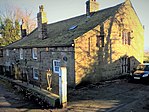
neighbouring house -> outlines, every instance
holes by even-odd
[[[125,74],[129,72],[140,63],[144,62],[143,61],[144,47],[144,30],[142,25],[130,1],[131,0],[126,0],[125,2],[112,7],[107,8],[99,11],[99,5],[96,0],[88,0],[86,3],[86,14],[51,24],[47,24],[46,14],[42,5],[39,7],[39,11],[37,15],[38,27],[27,36],[24,28],[22,23],[21,29],[22,31],[22,39],[9,45],[4,48],[4,65],[8,68],[7,71],[11,71],[15,78],[19,79],[26,80],[26,75],[29,82],[39,86],[40,83],[44,89],[47,87],[47,83],[46,74],[49,69],[52,71],[52,90],[55,91],[58,89],[58,75],[60,71],[60,67],[63,66],[67,67],[67,80],[68,86],[73,87],[83,82],[88,82],[95,83],[104,80],[119,76]]]

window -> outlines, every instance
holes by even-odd
[[[104,35],[100,35],[98,36],[97,34],[97,42],[98,40],[97,45],[99,47],[104,47]]]
[[[89,36],[88,41],[88,55],[90,55],[91,47],[91,38]]]
[[[9,51],[10,50],[6,49],[6,56],[9,56]]]
[[[3,49],[0,49],[0,57],[3,57]]]
[[[122,44],[127,45],[131,45],[131,43],[130,32],[124,31],[123,30],[122,39]]]
[[[20,59],[23,59],[23,50],[24,49],[20,48]]]
[[[38,80],[39,73],[37,68],[33,68],[33,78],[37,80]]]
[[[37,59],[37,48],[33,48],[32,51],[32,53],[33,59]]]
[[[53,69],[54,73],[60,73],[60,60],[53,60]]]
[[[10,62],[7,62],[6,60],[5,65],[6,68],[5,69],[6,71],[10,71],[10,66],[11,66]]]
[[[128,32],[128,45],[131,45],[131,34],[132,33]]]

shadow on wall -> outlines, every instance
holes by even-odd
[[[122,57],[115,61],[111,63],[105,64],[102,63],[98,65],[95,64],[90,66],[90,68],[86,69],[84,69],[84,74],[87,74],[81,79],[81,83],[78,85],[94,83],[98,83],[100,81],[108,80],[114,78],[124,75],[125,75],[133,71],[133,68],[136,68],[137,65],[141,63],[136,59],[136,58],[132,56],[132,57],[131,57],[126,56]],[[127,63],[120,63],[127,58]],[[130,60],[130,64],[128,61],[128,60]]]
[[[110,21],[107,34],[105,34],[105,28],[103,23],[100,27],[100,35],[97,35],[97,43],[98,50],[94,51],[93,50],[91,51],[90,49],[90,52],[96,52],[96,55],[89,55],[92,53],[87,52],[86,48],[81,46],[78,48],[81,49],[82,53],[83,54],[79,53],[77,54],[81,56],[76,58],[77,70],[77,79],[75,80],[80,80],[80,83],[78,83],[79,85],[83,83],[85,84],[92,83],[96,83],[100,81],[110,79],[122,75],[130,73],[140,62],[133,56],[128,56],[128,55],[124,53],[123,49],[122,49],[119,51],[113,50],[113,45],[115,44],[110,37],[111,37],[112,28],[115,18],[113,17]],[[114,59],[112,58],[117,57]],[[128,51],[127,51],[125,52],[130,52]],[[82,57],[82,59],[79,58]],[[91,46],[90,44],[89,46]],[[107,40],[104,40],[105,39]],[[78,58],[80,59],[77,59]]]

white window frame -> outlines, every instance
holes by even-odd
[[[37,68],[33,68],[33,78],[37,80],[38,80],[39,76],[39,72]],[[36,74],[37,71],[38,76],[34,75]]]
[[[60,71],[60,60],[53,60],[53,71],[54,73],[58,73],[59,75]],[[58,71],[57,69],[58,67]]]
[[[6,49],[6,56],[9,56],[9,51],[10,50]]]
[[[33,48],[32,51],[32,55],[33,59],[37,59],[37,48]]]
[[[19,51],[20,53],[20,59],[23,59],[23,49],[21,47]]]

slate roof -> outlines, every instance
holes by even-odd
[[[120,4],[116,6],[101,10],[97,11],[98,12],[93,13],[91,17],[87,17],[86,14],[72,18],[58,22],[50,24],[47,25],[47,28],[48,38],[41,40],[43,39],[38,38],[38,30],[37,28],[26,37],[22,39],[7,46],[6,48],[16,48],[35,47],[60,46],[72,46],[70,45],[74,42],[73,40],[78,37],[82,35],[88,31],[92,29],[98,25],[99,25],[105,21],[112,16],[114,16],[117,10],[121,7],[123,3]],[[68,30],[72,27],[76,27],[76,28],[72,30]]]

